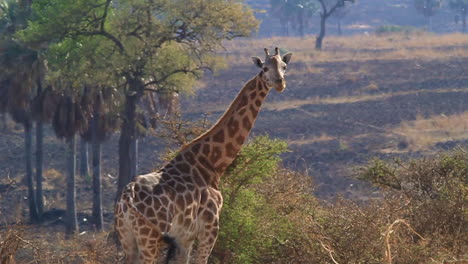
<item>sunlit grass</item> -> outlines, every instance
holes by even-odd
[[[315,36],[308,36],[304,38],[296,37],[276,37],[261,39],[251,39],[237,40],[226,43],[226,57],[230,65],[244,64],[252,56],[263,56],[262,49],[266,47],[271,49],[276,46],[281,48],[286,51],[294,52],[294,61],[307,63],[312,62],[316,63],[341,61],[348,60],[356,60],[360,61],[382,59],[394,59],[398,60],[405,59],[448,59],[456,57],[468,57],[468,35],[459,33],[442,35],[437,35],[426,33],[416,33],[412,34],[393,34],[381,36],[375,35],[359,35],[342,37],[334,36],[330,36],[325,39],[323,51],[317,51],[314,49],[315,41]]]
[[[413,121],[403,121],[399,126],[394,128],[393,132],[405,137],[408,144],[408,148],[414,151],[423,150],[431,147],[438,143],[441,143],[456,140],[468,140],[468,111],[459,114],[449,115],[438,115],[425,118],[423,116],[419,116]]]

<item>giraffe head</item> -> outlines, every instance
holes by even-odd
[[[279,48],[276,46],[274,55],[270,55],[267,48],[264,49],[266,55],[264,63],[260,58],[256,57],[252,57],[253,60],[256,66],[262,69],[261,75],[264,80],[269,88],[274,87],[278,92],[282,92],[286,87],[286,82],[284,78],[285,72],[288,64],[292,56],[292,53],[288,53],[282,56],[280,56]]]

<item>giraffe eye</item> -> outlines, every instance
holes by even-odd
[[[287,66],[285,66],[284,65],[283,70],[286,70],[287,68]]]
[[[265,66],[263,69],[264,72],[267,72],[268,70],[267,66],[266,68]]]

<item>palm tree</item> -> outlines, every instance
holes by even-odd
[[[42,176],[43,169],[43,137],[44,139],[43,124],[46,123],[50,123],[54,114],[55,108],[58,103],[58,96],[52,89],[49,85],[46,89],[43,89],[43,85],[41,81],[37,81],[37,93],[36,97],[32,100],[32,117],[36,123],[36,193],[37,207],[39,215],[42,215],[44,211],[43,188],[42,189],[43,175]]]
[[[30,49],[15,39],[15,33],[19,30],[24,29],[27,25],[27,19],[30,13],[30,5],[29,1],[19,1],[11,0],[0,3],[0,64],[4,70],[0,73],[1,91],[3,99],[0,103],[0,109],[9,112],[16,122],[23,124],[25,133],[26,180],[28,188],[28,194],[30,217],[31,222],[37,222],[41,219],[37,207],[33,180],[32,157],[32,134],[33,120],[31,108],[33,95],[36,93],[37,89],[41,87],[40,83],[44,74],[45,68],[44,64],[39,55],[39,53]],[[38,172],[42,170],[42,160],[35,165],[40,164]],[[40,201],[42,206],[42,193],[40,193],[41,197]]]
[[[57,137],[65,139],[68,147],[66,152],[67,162],[66,212],[66,220],[65,224],[67,237],[68,236],[75,234],[78,230],[76,204],[76,188],[75,184],[76,162],[76,144],[75,135],[77,132],[84,131],[87,127],[87,114],[79,103],[72,94],[75,89],[70,85],[66,87],[67,95],[62,94],[53,119],[53,127]]]
[[[82,134],[82,138],[87,142],[91,142],[92,158],[92,182],[93,196],[92,219],[97,231],[102,230],[103,224],[102,199],[101,174],[101,144],[108,139],[111,134],[119,128],[118,115],[116,115],[117,109],[116,99],[115,89],[107,88],[96,88],[93,98],[93,100],[88,104],[92,106],[88,129]]]

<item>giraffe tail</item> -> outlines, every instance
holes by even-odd
[[[177,248],[177,244],[174,238],[165,233],[162,238],[163,238],[163,241],[168,244],[169,247],[167,252],[166,263],[169,264],[169,262],[175,258]]]

